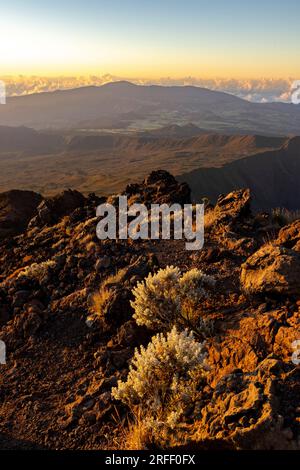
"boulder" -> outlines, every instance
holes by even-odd
[[[201,411],[201,420],[197,425],[195,437],[198,441],[212,440],[216,443],[220,441],[230,443],[235,449],[246,450],[261,450],[284,449],[294,450],[299,449],[299,443],[292,430],[283,418],[282,413],[284,406],[284,401],[280,393],[280,387],[283,387],[289,395],[294,385],[289,379],[280,379],[284,366],[283,362],[268,358],[261,362],[252,374],[244,374],[239,369],[224,377],[216,386],[211,400]],[[298,400],[292,402],[291,409],[294,414]]]
[[[177,183],[176,180],[173,175],[172,175],[168,172],[164,170],[155,170],[157,171],[153,171],[144,179],[143,184],[147,186],[147,185],[151,185],[156,184],[160,182],[163,182],[167,184],[172,185]]]
[[[63,216],[69,215],[79,207],[83,207],[86,201],[85,197],[78,191],[69,189],[64,191],[56,196],[44,199],[37,209],[37,215],[31,220],[29,224],[29,228],[38,227],[42,227],[46,225],[52,225],[57,223]]]
[[[245,292],[252,294],[269,294],[296,295],[300,293],[300,254],[292,250],[270,244],[264,246],[247,259],[242,266],[241,277],[241,284]]]
[[[16,307],[22,307],[28,300],[31,294],[31,292],[26,290],[22,290],[15,292],[15,293],[13,297],[13,306]]]
[[[295,222],[282,228],[279,233],[277,238],[276,243],[277,244],[286,248],[295,249],[293,250],[300,251],[300,220],[296,220]]]
[[[211,233],[213,233],[219,238],[226,233],[226,237],[230,236],[230,232],[234,235],[236,239],[240,239],[240,235],[242,232],[244,238],[249,234],[249,220],[252,224],[252,217],[250,205],[251,200],[250,191],[249,189],[241,189],[230,193],[227,195],[220,195],[214,208],[209,208],[209,205],[205,210],[205,229]],[[235,247],[230,246],[229,249],[235,249]]]
[[[183,205],[191,202],[191,191],[189,187],[186,183],[179,183],[169,172],[162,170],[158,170],[150,173],[141,184],[132,184],[128,185],[124,194],[132,198],[129,202],[139,202],[147,204],[145,205],[156,204],[172,204],[177,203]]]
[[[250,189],[242,189],[240,190],[234,191],[226,195],[220,195],[218,199],[214,210],[215,214],[219,221],[223,223],[229,222],[235,220],[251,215],[250,202],[251,202]]]
[[[14,236],[21,233],[25,230],[29,221],[33,216],[42,200],[42,196],[32,191],[12,190],[0,194],[0,240],[5,238]]]

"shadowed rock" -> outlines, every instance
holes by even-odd
[[[42,200],[42,196],[37,193],[30,191],[11,190],[0,194],[0,239],[17,235],[23,231],[34,214],[38,206]]]
[[[69,189],[55,196],[50,198],[44,199],[37,209],[37,215],[31,220],[29,224],[29,228],[36,226],[42,226],[54,224],[58,222],[63,216],[71,214],[74,210],[78,208],[83,206],[86,200],[84,196],[78,191]]]
[[[162,170],[158,170],[150,173],[141,184],[131,184],[127,186],[125,194],[132,198],[130,203],[139,202],[147,204],[172,204],[176,203],[181,204],[187,204],[191,202],[191,192],[189,186],[185,183],[179,183],[169,172]]]
[[[250,208],[250,204],[251,198],[249,189],[242,189],[237,191],[232,192],[227,195],[220,195],[217,201],[215,208],[215,213],[219,216],[218,219],[223,222],[225,222],[238,219],[244,216],[249,216],[251,213]]]

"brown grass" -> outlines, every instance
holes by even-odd
[[[140,414],[137,414],[135,418],[134,422],[130,423],[128,428],[125,433],[124,438],[124,448],[130,450],[147,450],[149,447],[149,445],[152,441],[152,437],[151,432],[145,423]]]
[[[277,208],[272,210],[272,217],[273,221],[278,223],[279,225],[283,226],[288,225],[299,219],[300,219],[300,211],[289,211],[288,209],[282,208]]]
[[[107,302],[111,295],[109,290],[105,288],[103,288],[94,294],[92,306],[93,312],[100,316],[103,316],[103,308],[104,306]]]
[[[106,304],[111,296],[110,286],[114,284],[118,284],[121,280],[124,274],[125,269],[121,269],[115,273],[117,274],[109,275],[102,283],[98,291],[93,295],[92,302],[92,312],[102,317],[103,315],[103,308]]]
[[[217,218],[217,216],[214,210],[212,208],[211,210],[205,211],[204,220],[204,225],[205,229],[208,229],[212,227],[215,222]]]

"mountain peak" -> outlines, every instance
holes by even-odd
[[[125,81],[117,81],[109,82],[101,86],[104,88],[109,88],[107,87],[114,88],[112,87],[123,88],[135,88],[139,86],[129,81]]]

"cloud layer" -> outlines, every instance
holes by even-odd
[[[179,79],[168,78],[163,78],[156,80],[118,77],[107,74],[102,76],[73,76],[68,77],[64,76],[50,77],[26,76],[5,76],[0,78],[6,85],[7,96],[15,96],[52,91],[60,89],[67,89],[93,85],[99,86],[112,81],[127,80],[137,84],[144,85],[154,84],[167,86],[176,85],[191,85],[203,87],[233,94],[247,100],[255,102],[270,102],[274,101],[291,102],[291,90],[294,79],[251,79],[247,80],[227,79],[203,79],[190,77],[186,77]]]

